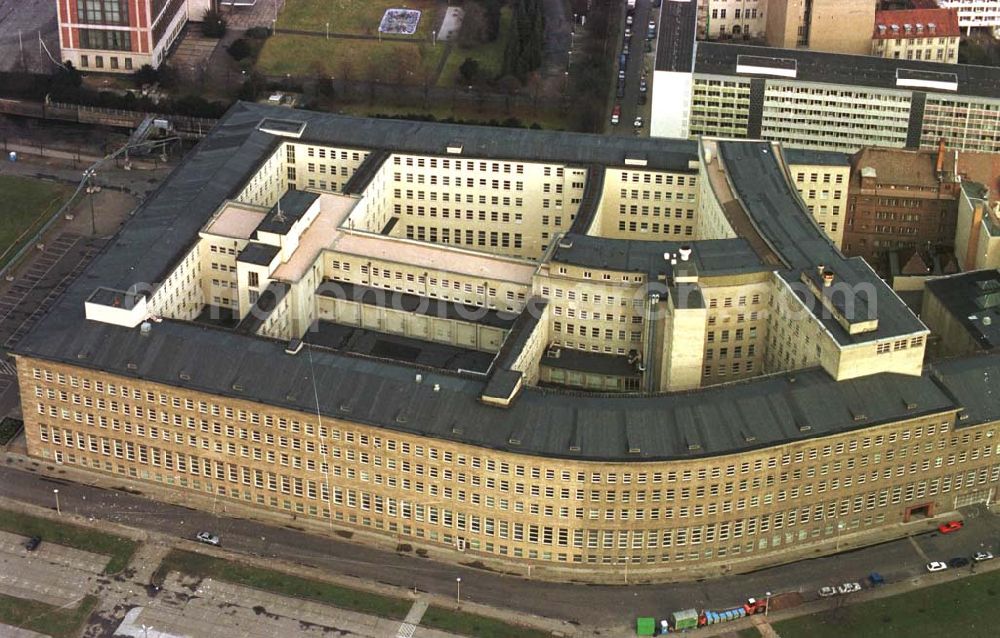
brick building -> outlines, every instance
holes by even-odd
[[[865,257],[876,269],[884,267],[884,257],[889,250],[906,247],[937,246],[951,246],[954,240],[960,183],[954,172],[954,156],[941,145],[937,151],[875,148],[866,148],[853,157],[851,182],[848,192],[847,216],[843,242],[844,254]]]
[[[205,11],[211,6],[213,0],[57,0],[57,5],[61,58],[72,63],[77,69],[117,73],[131,73],[147,64],[155,68],[160,66],[188,20],[200,20]]]

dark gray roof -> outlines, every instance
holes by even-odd
[[[705,240],[694,242],[658,241],[645,241],[607,238],[584,235],[567,234],[558,244],[552,255],[551,262],[578,266],[627,272],[642,272],[654,279],[661,274],[670,275],[674,269],[664,258],[664,253],[676,254],[682,246],[692,247],[691,260],[699,275],[709,276],[771,270],[761,260],[746,241],[742,239]],[[677,266],[685,266],[682,261]]]
[[[343,147],[445,156],[451,159],[481,159],[547,161],[582,165],[599,164],[610,167],[625,167],[625,157],[643,156],[649,170],[693,171],[688,164],[697,160],[697,141],[687,140],[624,136],[610,136],[543,130],[518,129],[398,120],[361,118],[308,111],[294,111],[294,116],[308,122],[299,142],[335,143]],[[259,113],[261,109],[282,108],[240,103],[240,107]],[[449,155],[446,148],[454,144],[462,145],[462,154]]]
[[[291,229],[292,225],[302,217],[308,209],[319,197],[318,193],[298,190],[287,190],[265,216],[258,226],[256,230],[284,235]]]
[[[663,3],[658,24],[658,36],[655,69],[661,71],[688,73],[692,72],[695,55],[695,39],[697,28],[697,1],[681,2],[668,1]]]
[[[633,364],[630,364],[627,356],[592,352],[567,348],[560,348],[557,355],[547,352],[541,358],[540,365],[556,368],[624,377],[641,377],[640,373]]]
[[[149,335],[109,324],[51,335],[42,354],[37,343],[21,352],[132,378],[315,413],[314,382],[319,390],[319,410],[324,416],[527,454],[609,460],[676,458],[714,455],[851,430],[951,409],[954,403],[928,377],[882,374],[836,383],[823,370],[811,370],[686,393],[654,396],[608,396],[525,388],[507,410],[481,404],[482,379],[420,370],[406,365],[315,350],[292,356],[284,353],[285,343],[202,326],[167,320],[153,326]],[[421,384],[415,381],[417,371],[422,372]]]
[[[696,49],[694,67],[695,73],[736,76],[737,59],[741,56],[756,56],[796,61],[797,77],[792,81],[824,83],[892,89],[904,91],[921,91],[1000,98],[1000,68],[968,65],[948,64],[927,61],[903,60],[861,55],[850,55],[799,49],[781,49],[756,46],[707,42],[699,42]],[[958,83],[958,91],[897,86],[897,77],[938,80],[950,78]],[[762,77],[786,82],[789,78],[752,73],[739,75],[743,77]]]
[[[871,306],[877,308],[878,330],[850,335],[823,307],[803,298],[826,328],[840,344],[847,345],[925,331],[926,327],[861,258],[846,259],[836,248],[807,212],[797,192],[792,189],[769,142],[719,142],[718,146],[728,176],[756,232],[787,266],[780,273],[789,282],[797,285],[804,270],[810,277],[820,265],[834,272],[841,291],[850,290],[855,295],[859,310]]]
[[[237,259],[238,261],[262,266],[266,266],[270,264],[280,251],[280,247],[274,245],[251,242],[240,252]]]
[[[959,418],[958,427],[962,427],[995,421],[1000,417],[1000,357],[995,354],[984,354],[976,356],[937,361],[930,365],[930,376],[943,389],[955,404],[963,407]]]
[[[1000,346],[1000,271],[993,269],[987,269],[927,280],[925,294],[932,294],[952,316],[954,320],[960,323],[981,348],[988,349]]]
[[[838,152],[795,148],[791,148],[785,147],[783,151],[789,165],[813,165],[840,166],[851,167],[852,154]]]

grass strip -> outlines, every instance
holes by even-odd
[[[109,560],[104,570],[104,574],[116,574],[125,568],[138,546],[137,542],[125,538],[76,525],[7,510],[0,510],[0,530],[31,537],[38,536],[44,541],[66,546],[85,551],[108,556]]]
[[[515,636],[519,638],[551,638],[551,633],[508,623],[500,620],[460,611],[456,611],[431,605],[426,611],[419,626],[480,638],[509,638]]]
[[[58,607],[31,600],[17,598],[0,594],[0,623],[26,629],[56,638],[75,638],[79,633],[81,626],[91,613],[98,603],[98,597],[90,595],[83,597],[74,608]]]
[[[870,638],[893,636],[918,636],[922,638],[942,638],[960,635],[964,638],[992,638],[997,636],[996,610],[1000,597],[1000,570],[984,573],[900,594],[777,622],[772,627],[784,638]]]

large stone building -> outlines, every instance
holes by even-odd
[[[958,62],[958,49],[961,36],[957,10],[939,8],[937,9],[923,9],[880,11],[876,12],[871,52],[874,55],[887,58],[913,60],[927,60],[954,64]]]
[[[914,60],[906,60],[710,42],[694,42],[697,16],[692,3],[674,2],[663,5],[652,90],[651,135],[662,137],[717,136],[775,140],[787,146],[854,152],[865,146],[935,148],[942,137],[951,149],[1000,153],[1000,69]]]
[[[261,514],[352,530],[357,538],[412,542],[442,559],[476,560],[508,570],[531,566],[536,577],[578,579],[651,581],[753,569],[801,553],[832,552],[841,535],[856,544],[915,529],[961,505],[990,500],[1000,479],[996,439],[1000,399],[989,390],[997,359],[985,356],[922,367],[928,330],[861,259],[844,257],[810,214],[798,189],[841,169],[814,154],[791,161],[779,145],[765,142],[638,139],[354,118],[239,103],[234,107],[17,346],[16,356],[29,454],[38,458],[258,506]]]
[[[211,0],[57,0],[57,9],[61,56],[79,69],[116,73],[132,73],[147,64],[156,69],[162,63],[188,20],[200,20],[211,4]]]

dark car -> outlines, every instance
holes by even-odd
[[[948,563],[951,568],[958,568],[966,566],[969,564],[969,560],[964,557],[956,557],[951,559]]]
[[[624,97],[625,93],[625,82],[622,81],[618,83],[617,90],[617,97],[621,98]]]
[[[883,577],[877,572],[872,572],[868,577],[870,584],[874,587],[884,585],[885,581]]]
[[[34,536],[29,539],[25,544],[25,549],[28,551],[34,551],[41,545],[42,539],[38,536]]]

